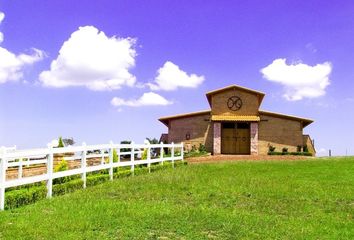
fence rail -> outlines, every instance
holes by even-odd
[[[174,162],[179,160],[184,161],[183,150],[183,143],[179,144],[134,144],[114,144],[111,142],[110,144],[98,145],[87,145],[84,143],[80,146],[72,146],[60,148],[52,148],[52,147],[40,149],[23,150],[9,149],[2,147],[0,153],[0,210],[4,210],[5,204],[5,189],[38,182],[46,181],[47,193],[48,198],[52,198],[52,188],[54,179],[68,176],[81,174],[81,178],[83,181],[83,188],[86,188],[86,174],[91,172],[109,169],[110,180],[113,180],[113,172],[114,168],[130,166],[130,169],[133,175],[134,171],[136,165],[146,164],[150,171],[151,164],[158,163],[163,164],[166,160],[171,162],[174,167]],[[62,153],[62,159],[66,161],[75,161],[80,163],[78,168],[62,171],[54,172],[54,158]],[[40,165],[46,166],[46,171],[42,174],[26,177],[23,176],[23,167],[38,166]],[[9,168],[18,170],[18,177],[14,179],[7,179],[7,171]],[[90,159],[97,159],[101,159],[100,164],[92,166],[86,165]],[[141,157],[145,152],[146,158]],[[166,149],[170,154],[165,154]],[[64,156],[68,154],[71,156]]]

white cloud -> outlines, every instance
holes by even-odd
[[[17,55],[2,47],[0,47],[0,84],[5,83],[11,81],[16,81],[20,80],[23,76],[23,68],[28,65],[32,65],[34,63],[43,59],[44,57],[44,52],[38,49],[32,48],[33,54],[21,54]],[[0,25],[5,17],[4,13],[0,12]],[[4,39],[4,35],[0,31],[0,45]]]
[[[329,76],[331,72],[332,67],[330,62],[326,62],[312,66],[305,64],[301,63],[296,63],[288,65],[286,62],[286,59],[275,59],[271,64],[264,68],[260,70],[264,78],[270,81],[274,82],[279,83],[284,86],[285,90],[284,97],[288,100],[294,101],[303,99],[304,98],[314,98],[322,96],[325,94],[326,87],[330,84]]]
[[[172,102],[166,99],[160,95],[152,92],[147,92],[149,93],[144,93],[140,98],[127,100],[121,98],[115,97],[111,100],[111,104],[116,107],[123,106],[137,107],[144,106],[163,106],[172,104]]]
[[[135,39],[127,38],[107,37],[104,32],[100,31],[92,26],[85,26],[72,33],[70,37],[62,46],[59,52],[57,59],[53,60],[49,71],[43,71],[40,75],[40,80],[45,86],[61,88],[59,87],[83,86],[93,90],[107,90],[118,89],[124,86],[134,86],[136,79],[129,71],[135,64],[136,52],[134,48],[135,43]]]
[[[178,66],[168,60],[157,72],[157,75],[154,83],[149,83],[148,86],[153,90],[163,90],[170,91],[175,90],[180,87],[191,88],[196,88],[205,80],[204,76],[200,76],[193,74],[188,75],[185,71],[181,70]]]

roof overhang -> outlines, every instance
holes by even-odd
[[[304,127],[305,127],[314,122],[314,120],[306,118],[304,118],[296,116],[283,114],[274,112],[259,110],[259,114],[262,115],[272,116],[276,117],[289,119],[298,121],[302,122],[303,126]]]
[[[202,111],[194,112],[182,114],[175,115],[163,117],[158,119],[161,122],[166,126],[168,127],[169,120],[183,118],[196,116],[201,115],[206,115],[211,113],[211,111],[209,110],[204,110]]]
[[[211,121],[225,121],[242,122],[258,122],[260,121],[260,117],[256,115],[212,115]]]

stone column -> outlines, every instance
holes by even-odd
[[[221,123],[219,122],[213,122],[213,153],[214,155],[219,154],[221,154]]]
[[[250,138],[251,136],[250,143],[251,155],[258,155],[258,122],[251,122],[250,129]]]

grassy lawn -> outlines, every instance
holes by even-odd
[[[31,205],[0,213],[0,239],[354,239],[354,157],[328,160],[260,162],[239,162],[215,164],[191,165],[118,180],[106,183],[49,200],[43,200]]]

